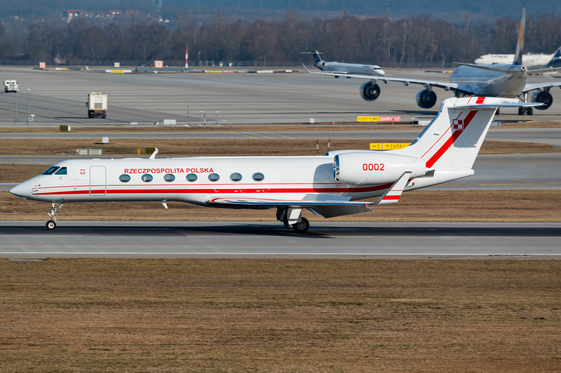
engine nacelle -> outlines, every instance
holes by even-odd
[[[436,94],[432,90],[426,89],[422,89],[424,90],[419,91],[416,97],[416,100],[419,107],[427,109],[431,108],[435,105],[437,98]]]
[[[372,81],[368,81],[364,83],[363,83],[360,88],[360,93],[363,99],[367,101],[372,101],[376,100],[379,96],[381,91],[380,86],[376,83]]]
[[[553,99],[552,95],[548,92],[546,91],[543,91],[539,92],[535,92],[532,96],[531,101],[534,102],[538,102],[544,104],[540,106],[536,106],[535,109],[541,110],[545,110],[549,108],[552,105]]]
[[[389,183],[394,183],[405,171],[412,171],[411,178],[416,177],[425,176],[428,170],[425,161],[415,157],[406,156],[381,152],[368,152],[357,152],[337,154],[334,158],[334,176],[335,180],[348,185],[369,185]]]

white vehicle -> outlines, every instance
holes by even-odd
[[[56,217],[65,202],[124,201],[160,201],[167,209],[167,201],[181,201],[209,207],[247,209],[276,209],[276,219],[300,233],[308,231],[309,223],[302,215],[303,208],[327,218],[371,211],[371,206],[397,203],[403,191],[415,190],[470,176],[474,173],[472,167],[496,111],[498,107],[523,107],[540,105],[532,103],[522,103],[517,99],[472,97],[468,98],[451,98],[443,101],[439,113],[411,145],[403,149],[387,151],[343,150],[327,153],[323,156],[217,157],[156,158],[157,150],[149,158],[66,160],[56,164],[43,173],[12,188],[11,193],[22,198],[53,203],[46,229],[54,229]],[[375,202],[357,200],[379,197]]]
[[[102,118],[106,118],[107,112],[107,95],[96,92],[91,92],[93,93],[88,94],[88,101],[85,103],[88,108],[88,117],[91,118],[98,116]]]
[[[18,92],[19,88],[18,83],[16,80],[5,80],[4,84],[5,88],[5,92]]]
[[[339,74],[361,74],[377,76],[384,76],[385,74],[384,70],[380,66],[376,65],[359,64],[349,63],[342,63],[334,61],[330,62],[323,61],[320,56],[321,52],[315,51],[309,52],[300,52],[300,54],[312,54],[314,58],[314,64],[319,70],[324,71],[331,72],[335,72]],[[339,75],[338,75],[333,76],[338,79]]]

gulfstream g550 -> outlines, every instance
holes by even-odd
[[[156,152],[149,158],[69,160],[57,163],[41,174],[14,187],[10,192],[22,198],[53,203],[47,225],[48,230],[56,227],[55,219],[63,204],[69,202],[120,201],[160,201],[167,209],[167,201],[181,201],[209,207],[243,209],[276,209],[276,219],[298,232],[307,232],[310,223],[301,215],[304,208],[328,218],[337,216],[367,212],[375,205],[397,203],[403,192],[436,185],[472,175],[474,162],[496,111],[500,107],[523,107],[540,105],[531,103],[522,103],[517,99],[471,97],[447,99],[443,102],[438,114],[413,143],[404,149],[388,151],[342,150],[327,153],[322,156],[156,158]],[[376,201],[358,201],[377,197]]]

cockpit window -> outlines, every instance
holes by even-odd
[[[55,171],[59,169],[59,167],[55,166],[53,166],[51,167],[42,174],[43,175],[52,175]]]
[[[65,167],[63,167],[59,169],[55,174],[58,175],[67,175],[67,168]]]

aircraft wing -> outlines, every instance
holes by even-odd
[[[412,172],[409,171],[402,174],[400,178],[375,202],[361,202],[349,201],[350,197],[324,194],[316,195],[305,195],[301,200],[279,199],[241,198],[238,196],[211,198],[206,201],[207,205],[218,207],[222,206],[232,208],[246,208],[253,209],[282,207],[301,208],[307,208],[316,214],[320,214],[326,218],[353,214],[372,211],[369,206],[374,205],[394,204],[398,202],[407,183]]]
[[[538,83],[526,84],[524,87],[523,92],[528,92],[534,90],[546,88],[557,87],[561,87],[561,81],[556,81],[558,82],[548,82]]]
[[[403,83],[406,87],[410,84],[417,84],[422,85],[426,87],[431,86],[441,88],[447,91],[452,90],[459,90],[463,91],[459,84],[447,82],[426,80],[414,79],[400,78],[384,76],[380,76],[360,74],[349,74],[337,72],[310,71],[303,63],[303,65],[307,72],[312,74],[334,76],[348,77],[372,80],[375,81],[382,81],[387,84],[389,82],[394,82]],[[472,91],[467,91],[470,93]]]
[[[212,198],[206,201],[209,206],[222,206],[254,209],[282,207],[303,208],[310,209],[313,213],[318,213],[327,218],[338,216],[367,212],[372,210],[368,207],[373,202],[354,202],[348,201],[349,197],[344,197],[332,195],[321,195],[321,200],[313,200],[314,195],[309,195],[300,200],[241,198],[238,196],[216,198]]]

